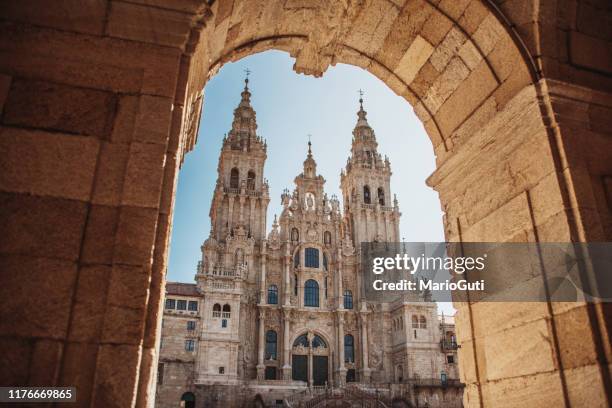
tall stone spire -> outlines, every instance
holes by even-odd
[[[354,143],[360,141],[366,142],[368,141],[376,143],[375,133],[368,123],[366,118],[367,114],[363,107],[363,93],[360,89],[360,97],[359,101],[360,105],[359,111],[357,113],[358,119],[355,127],[353,131],[354,139]]]
[[[359,108],[357,113],[358,119],[354,129],[350,155],[345,168],[341,173],[341,187],[343,194],[347,223],[350,227],[353,241],[357,243],[361,242],[376,241],[397,242],[399,238],[399,208],[395,201],[391,207],[391,190],[390,186],[391,168],[389,160],[378,152],[378,145],[374,131],[367,121],[367,113],[363,106],[363,93],[360,89]]]
[[[310,136],[309,135],[308,147],[308,151],[306,160],[304,162],[304,170],[303,174],[305,178],[315,178],[316,176],[316,162],[313,157],[312,152],[312,144],[310,140]]]
[[[245,83],[243,91],[241,93],[241,100],[234,112],[234,118],[232,124],[232,128],[229,132],[227,137],[224,141],[224,145],[230,145],[233,150],[242,150],[246,151],[259,150],[265,150],[265,143],[256,133],[257,127],[256,118],[256,114],[251,104],[251,93],[248,86],[249,82],[248,75],[251,72],[247,70],[247,74],[245,78]]]

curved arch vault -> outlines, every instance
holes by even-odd
[[[2,109],[0,160],[2,297],[10,306],[0,309],[0,340],[5,358],[0,370],[0,384],[76,385],[80,406],[146,406],[153,398],[157,337],[176,180],[182,159],[195,143],[205,83],[225,62],[270,49],[284,50],[296,58],[295,72],[321,76],[331,64],[346,63],[368,70],[413,105],[434,146],[438,168],[427,181],[440,194],[447,240],[484,241],[603,241],[612,239],[612,128],[610,8],[592,1],[394,0],[331,1],[306,0],[116,1],[97,1],[86,8],[70,1],[60,1],[50,10],[33,1],[3,2],[0,42],[0,105]],[[608,305],[511,304],[458,305],[457,330],[462,378],[467,385],[464,400],[466,406],[577,406],[587,395],[594,406],[610,404],[610,309]]]

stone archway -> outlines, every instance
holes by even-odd
[[[153,397],[157,338],[176,179],[183,156],[195,145],[205,82],[223,63],[269,49],[285,50],[296,58],[295,71],[320,76],[331,63],[343,62],[367,69],[412,104],[428,132],[437,157],[437,169],[427,182],[440,193],[448,241],[598,241],[612,239],[611,78],[609,9],[594,2],[571,0],[555,2],[472,0],[372,0],[337,2],[310,0],[264,1],[229,0],[180,2],[110,1],[97,2],[86,9],[65,0],[48,10],[29,1],[2,3],[0,103],[2,114],[0,145],[1,240],[0,247],[2,277],[0,295],[10,305],[0,310],[0,341],[5,352],[0,370],[0,382],[7,385],[76,385],[79,405],[146,406]],[[472,305],[460,307],[456,332],[462,345],[460,358],[466,406],[525,404],[576,405],[586,394],[594,404],[610,404],[610,305]]]

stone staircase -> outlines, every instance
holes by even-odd
[[[360,407],[363,408],[390,408],[390,402],[383,396],[362,388],[357,385],[352,385],[341,387],[313,387],[291,396],[284,401],[284,407],[289,408],[321,408],[325,407],[344,408]]]

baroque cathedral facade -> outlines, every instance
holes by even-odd
[[[295,177],[293,190],[285,189],[281,197],[282,209],[268,233],[266,216],[270,197],[264,170],[267,154],[267,144],[256,132],[256,114],[251,104],[247,79],[229,132],[223,140],[218,166],[218,176],[210,210],[211,233],[202,246],[202,258],[198,265],[195,285],[168,283],[161,344],[156,406],[175,406],[179,397],[184,406],[233,406],[241,406],[257,397],[266,404],[277,403],[303,387],[332,386],[342,387],[349,383],[393,385],[417,403],[419,397],[412,386],[415,379],[458,381],[456,348],[453,323],[440,321],[435,303],[414,301],[374,304],[364,299],[361,284],[359,244],[363,242],[399,242],[400,205],[391,190],[391,164],[379,153],[375,133],[368,123],[361,98],[349,157],[341,174],[342,206],[339,198],[325,194],[325,178],[318,173],[310,141],[301,173]],[[448,398],[449,404],[433,404],[425,397],[428,406],[457,406],[461,398],[461,387],[447,388],[436,399]],[[437,390],[430,391],[430,400]]]

